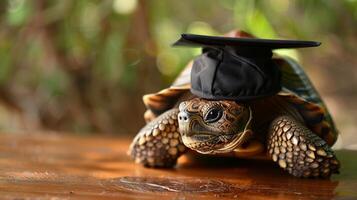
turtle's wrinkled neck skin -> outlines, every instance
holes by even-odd
[[[273,120],[280,116],[289,116],[299,122],[303,124],[303,119],[297,110],[290,104],[279,96],[273,96],[267,98],[259,99],[249,103],[248,106],[252,109],[253,115],[253,125],[252,129],[254,133],[254,137],[258,139],[263,142],[266,140],[266,135],[268,131],[270,125]]]

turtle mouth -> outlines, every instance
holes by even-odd
[[[218,151],[228,145],[234,141],[239,140],[241,134],[230,134],[212,135],[212,133],[200,133],[187,137],[189,136],[182,136],[182,140],[183,142],[187,147],[196,151],[203,154],[210,154],[219,153]],[[227,150],[231,152],[231,149]]]
[[[186,146],[191,149],[203,154],[210,154],[227,153],[232,151],[242,144],[250,138],[251,131],[250,130],[246,130],[246,131],[236,134],[224,134],[216,136],[212,136],[211,134],[201,134],[188,137],[186,136],[182,136],[182,140],[185,145]]]

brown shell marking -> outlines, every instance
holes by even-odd
[[[322,107],[317,104],[305,101],[305,100],[295,95],[288,93],[280,92],[279,95],[283,97],[289,102],[297,109],[304,119],[307,126],[315,133],[324,140],[326,141],[329,146],[331,146],[336,142],[338,134],[335,130],[331,128],[330,124],[326,121],[324,117],[326,112],[324,111]]]
[[[162,90],[157,93],[144,95],[143,97],[143,101],[146,107],[153,112],[153,114],[157,116],[169,109],[173,108],[181,96],[190,90],[190,84],[185,84],[187,85],[178,86],[174,86]]]

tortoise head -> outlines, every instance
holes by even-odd
[[[229,101],[225,100],[219,101],[215,101],[198,98],[196,98],[182,102],[179,106],[179,113],[178,115],[179,127],[183,143],[188,147],[198,152],[206,154],[223,153],[230,152],[242,144],[249,139],[250,132],[250,126],[252,115],[250,108],[241,104],[239,104],[234,101]]]

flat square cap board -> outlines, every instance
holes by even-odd
[[[277,93],[281,90],[281,73],[279,68],[276,63],[272,60],[272,50],[277,49],[299,48],[314,47],[319,46],[320,42],[293,40],[280,40],[247,38],[238,38],[200,35],[186,34],[182,34],[180,39],[173,44],[173,46],[198,47],[202,48],[202,54],[195,58],[191,73],[191,92],[196,95],[202,98],[214,100],[226,100],[245,101],[273,95]]]

